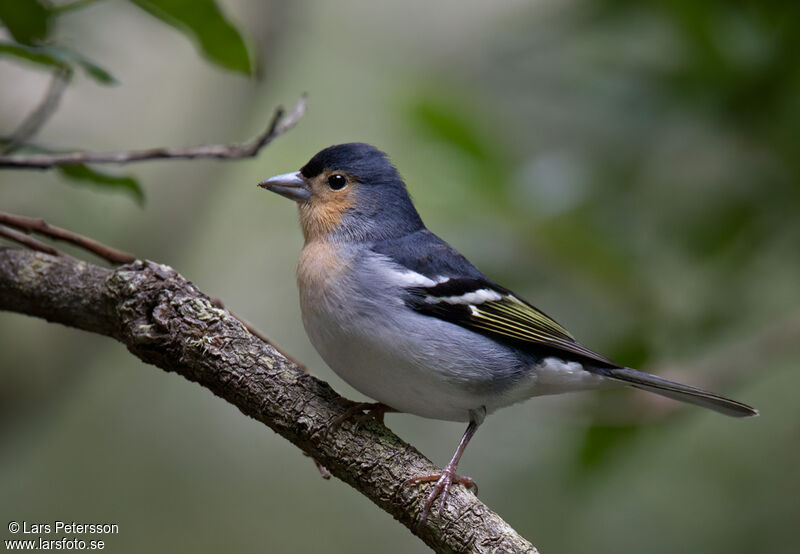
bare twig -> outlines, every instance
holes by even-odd
[[[22,145],[36,135],[41,128],[53,114],[57,108],[64,90],[69,82],[72,74],[71,70],[65,66],[54,70],[47,92],[38,105],[8,138],[8,142],[0,150],[1,154],[9,154],[15,151]]]
[[[0,236],[27,247],[34,250],[57,256],[62,255],[60,251],[36,239],[19,232],[4,225],[0,225]]]
[[[306,95],[302,94],[292,112],[286,114],[281,106],[276,110],[266,130],[252,141],[244,144],[224,145],[204,145],[185,148],[173,148],[163,147],[141,150],[101,153],[79,151],[62,153],[0,156],[0,168],[33,169],[49,169],[57,166],[84,163],[101,163],[124,164],[143,161],[166,159],[188,159],[209,158],[227,160],[247,158],[256,156],[260,150],[273,140],[293,127],[306,112]]]
[[[57,240],[68,242],[96,255],[113,264],[131,263],[137,258],[131,254],[111,247],[92,239],[55,226],[50,225],[42,219],[36,219],[0,212],[0,224],[15,228],[27,233],[36,233]]]
[[[401,485],[412,476],[436,473],[435,465],[376,421],[358,427],[348,421],[328,434],[330,423],[339,416],[346,402],[326,384],[300,370],[271,347],[253,336],[228,312],[215,307],[208,297],[169,267],[142,260],[110,270],[66,256],[55,257],[38,252],[0,247],[0,308],[38,317],[115,338],[139,359],[195,381],[239,408],[243,413],[262,422],[325,465],[335,477],[345,481],[399,521],[437,552],[536,552],[533,546],[465,488],[455,487],[441,514],[433,515],[420,527],[416,520],[427,495],[424,487],[409,487]]]

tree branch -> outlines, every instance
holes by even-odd
[[[345,401],[325,383],[305,373],[272,347],[249,333],[242,323],[227,311],[217,307],[192,284],[169,267],[142,260],[110,270],[69,257],[0,247],[0,309],[26,314],[115,338],[142,360],[195,381],[269,427],[317,459],[336,477],[345,481],[405,525],[437,552],[536,552],[535,548],[471,493],[456,486],[441,516],[432,515],[421,529],[415,524],[428,487],[401,487],[401,483],[410,477],[437,472],[432,463],[377,422],[369,422],[357,429],[349,421],[327,434],[329,423],[342,413]]]
[[[0,224],[17,229],[26,233],[37,233],[55,240],[59,240],[70,243],[96,255],[113,264],[131,263],[136,259],[132,254],[110,247],[92,239],[67,230],[62,228],[50,225],[42,219],[36,219],[0,212]],[[6,237],[43,252],[54,253],[50,250],[44,250],[39,247],[33,247],[17,239],[8,236]],[[37,241],[40,245],[44,244]]]
[[[275,112],[266,130],[249,143],[234,145],[204,145],[185,148],[173,148],[163,147],[141,150],[119,152],[97,153],[83,151],[49,154],[14,155],[0,156],[0,168],[33,169],[49,169],[57,166],[84,163],[94,164],[103,163],[124,164],[149,160],[210,158],[227,160],[254,157],[259,151],[273,140],[293,127],[306,112],[306,95],[302,94],[293,111],[286,115],[280,106]]]
[[[50,254],[56,256],[62,255],[62,253],[56,249],[32,237],[26,235],[4,225],[0,224],[0,236],[34,250]]]

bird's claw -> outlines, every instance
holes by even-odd
[[[449,495],[451,487],[453,483],[458,483],[468,489],[473,489],[476,495],[478,491],[478,487],[472,478],[455,474],[455,468],[448,465],[443,469],[442,473],[415,477],[409,479],[403,482],[401,486],[405,486],[410,484],[435,482],[432,490],[427,497],[424,504],[417,525],[422,526],[427,519],[434,504],[438,498],[440,503],[436,514],[440,516]]]
[[[331,474],[327,468],[313,456],[305,451],[301,451],[304,456],[311,458],[319,472],[321,477],[326,480],[330,480]]]

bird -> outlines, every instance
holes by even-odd
[[[468,423],[452,458],[440,473],[413,477],[402,484],[434,483],[420,511],[419,524],[424,523],[438,498],[440,514],[454,483],[477,489],[473,479],[456,474],[462,454],[489,412],[538,396],[627,385],[738,418],[758,415],[757,409],[708,391],[622,366],[582,345],[560,324],[520,296],[487,277],[454,248],[425,227],[404,182],[386,153],[371,145],[357,142],[332,145],[316,153],[299,171],[281,174],[259,182],[259,186],[297,202],[304,243],[296,269],[302,320],[307,336],[326,364],[348,384],[377,402],[355,404],[357,410],[382,420],[387,411],[412,414],[426,418]]]

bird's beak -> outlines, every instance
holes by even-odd
[[[311,188],[302,176],[300,172],[295,172],[278,175],[270,178],[264,181],[260,182],[258,186],[274,192],[297,202],[308,201],[311,196]]]

